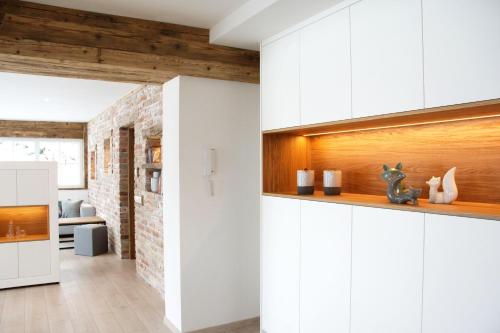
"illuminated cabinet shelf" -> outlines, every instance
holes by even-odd
[[[2,273],[0,273],[0,289],[30,285],[59,282],[58,221],[57,197],[57,162],[0,162],[0,181],[3,177],[3,185],[0,189],[0,261],[2,265]]]

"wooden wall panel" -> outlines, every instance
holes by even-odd
[[[296,173],[298,169],[310,168],[311,161],[310,157],[309,140],[305,137],[293,135],[271,135],[263,136],[263,192],[270,192],[293,191],[296,189]]]
[[[18,137],[41,138],[59,138],[82,139],[85,135],[86,123],[62,122],[27,121],[0,120],[0,137]]]
[[[335,168],[343,170],[344,192],[383,195],[387,184],[380,179],[383,163],[394,166],[401,161],[404,167],[403,171],[407,174],[407,183],[424,189],[424,197],[428,198],[428,186],[424,183],[432,176],[444,176],[445,172],[453,166],[457,167],[456,178],[459,190],[459,200],[477,202],[500,203],[500,119],[488,119],[437,125],[431,125],[394,129],[379,130],[367,132],[311,137],[311,167],[316,170]],[[322,179],[321,175],[316,179],[321,186]]]

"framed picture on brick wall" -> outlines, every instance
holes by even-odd
[[[112,156],[111,158],[112,150],[112,142],[111,137],[104,140],[104,144],[103,151],[104,154],[103,159],[104,166],[103,167],[104,171],[104,175],[108,175],[112,173]]]
[[[90,179],[92,180],[96,180],[96,153],[97,147],[95,147],[90,153]]]

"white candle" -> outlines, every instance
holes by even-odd
[[[337,187],[335,188],[341,187],[342,183],[342,174],[340,170],[324,170],[323,175],[323,186],[326,187]]]
[[[302,187],[310,186],[314,186],[314,170],[298,170],[297,173],[297,186]]]

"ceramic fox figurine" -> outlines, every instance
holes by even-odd
[[[411,188],[413,187],[406,188],[402,182],[407,176],[402,172],[402,163],[398,163],[395,168],[391,168],[385,164],[383,167],[384,172],[381,176],[383,180],[388,183],[387,192],[387,196],[390,202],[400,204],[404,204],[410,202],[415,205],[419,204],[418,203],[418,199],[423,191],[417,188]]]
[[[439,187],[441,184],[441,177],[432,177],[429,181],[425,182],[430,186],[429,198],[429,202],[437,204],[450,204],[457,199],[458,195],[458,191],[455,179],[456,167],[453,167],[446,173],[443,179],[443,192],[438,192]]]

